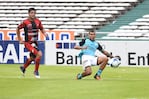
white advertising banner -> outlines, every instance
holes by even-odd
[[[46,48],[45,46],[45,64],[48,65],[77,65],[81,64],[80,61],[79,57],[77,57],[77,56],[79,52],[79,50],[77,50],[73,49],[74,45],[76,45],[77,41],[47,41],[45,44]]]
[[[149,45],[148,47],[149,41],[99,41],[99,42],[102,46],[104,49],[113,54],[113,56],[119,55],[120,56],[122,60],[121,61],[121,66],[148,66],[149,64]],[[79,57],[77,57],[80,51],[78,50],[73,49],[74,45],[75,45],[80,41],[72,41],[68,40],[70,41],[46,41],[45,50],[45,64],[48,65],[80,65],[81,63]]]

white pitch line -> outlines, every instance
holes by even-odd
[[[129,78],[131,79],[121,78],[103,78],[103,80],[109,80],[122,81],[148,81],[149,79],[135,79]]]

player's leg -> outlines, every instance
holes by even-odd
[[[39,68],[40,62],[42,56],[42,52],[40,51],[38,51],[36,55],[35,62],[35,67],[34,74],[36,78],[40,78],[39,71],[38,72]]]
[[[33,60],[33,58],[31,57],[29,58],[27,58],[27,59],[23,66],[20,66],[20,70],[21,70],[24,76],[26,69],[29,65],[30,65]]]
[[[78,74],[77,77],[77,79],[81,79],[86,76],[93,74],[92,73],[91,65],[90,56],[84,55],[82,57],[82,63],[84,72],[83,70],[83,72]]]
[[[25,46],[35,57],[34,62],[35,60],[35,67],[34,74],[36,78],[40,78],[38,70],[39,68],[40,60],[42,56],[42,52],[38,50],[40,49],[37,48],[37,43],[32,44],[34,43],[31,44],[27,42],[25,42]]]
[[[106,66],[108,61],[108,57],[103,55],[102,55],[98,57],[97,60],[97,66],[98,64],[99,66],[99,70],[97,72],[94,77],[95,79],[100,80],[101,78],[100,77],[102,73],[102,72]],[[101,65],[99,65],[99,64],[100,64]]]
[[[81,79],[86,76],[88,76],[92,74],[91,66],[87,66],[84,71],[85,72],[80,73],[77,75],[77,79]]]
[[[23,66],[20,66],[20,69],[24,76],[27,66],[28,67],[30,65],[33,60],[32,56],[31,58],[31,54],[30,52],[30,56],[29,59],[28,57]],[[28,49],[31,53],[31,48],[33,48],[30,43],[25,42],[24,44],[26,49]]]

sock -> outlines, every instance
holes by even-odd
[[[102,72],[102,70],[100,68],[97,73],[96,72],[97,76],[100,76]]]
[[[35,61],[35,71],[38,71],[40,62],[40,58],[36,58]]]
[[[31,64],[32,60],[28,59],[27,59],[24,65],[24,69],[25,69]]]
[[[82,74],[78,74],[77,78],[80,79],[82,78]]]

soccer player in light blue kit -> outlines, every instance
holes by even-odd
[[[74,49],[81,50],[80,54],[79,55],[82,61],[83,67],[84,72],[83,70],[83,72],[78,74],[77,77],[77,79],[81,79],[86,76],[88,76],[92,74],[91,66],[99,65],[99,69],[95,75],[94,78],[98,80],[102,79],[101,78],[101,74],[104,69],[106,66],[108,61],[108,57],[113,58],[113,56],[108,52],[104,50],[100,44],[96,41],[95,40],[96,35],[94,31],[93,33],[92,31],[88,33],[88,38],[86,39],[82,39],[81,43],[80,41],[78,46],[77,44],[74,48]],[[104,54],[105,55],[99,55],[98,58],[95,54],[96,50],[98,50]]]

